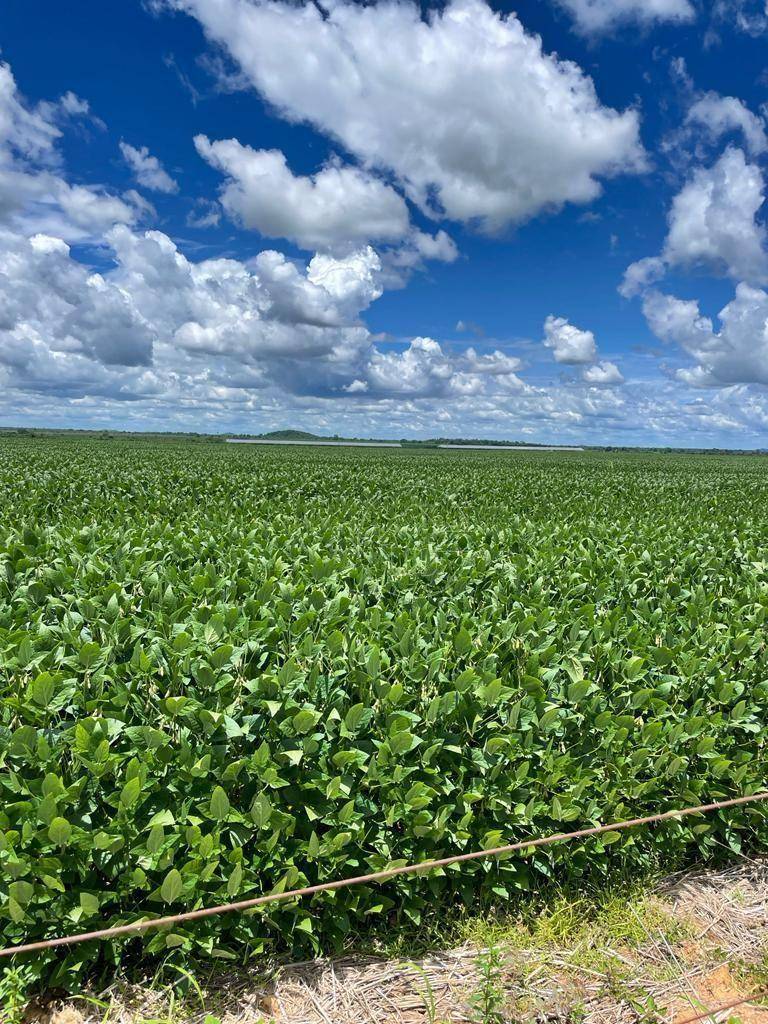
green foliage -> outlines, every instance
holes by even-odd
[[[31,984],[36,980],[34,972],[23,966],[6,966],[0,972],[0,1018],[6,1024],[24,1024],[28,990]]]
[[[494,945],[478,954],[477,963],[480,977],[478,985],[470,997],[471,1019],[476,1024],[504,1024],[505,1017],[504,1010],[506,1000],[503,982],[503,962],[500,949]]]
[[[414,986],[420,997],[424,1003],[424,1008],[427,1024],[440,1024],[437,1015],[437,1003],[433,987],[428,974],[424,967],[412,961],[406,964],[409,970],[417,976],[417,981]]]
[[[765,625],[768,604],[768,476],[762,460],[644,456],[310,450],[40,439],[3,439],[0,462],[0,938],[3,946],[208,905],[757,790],[766,784],[764,714],[768,685]],[[417,926],[435,905],[500,903],[551,878],[595,881],[619,863],[638,870],[660,860],[670,866],[763,842],[768,831],[760,808],[748,808],[534,850],[529,855],[314,896],[105,944],[71,948],[35,962],[63,987],[89,963],[138,955],[235,959],[275,947],[297,954],[330,949],[377,922]]]

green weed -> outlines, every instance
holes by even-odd
[[[477,960],[480,979],[476,988],[469,1000],[472,1021],[476,1024],[504,1024],[504,1010],[506,1001],[503,980],[503,963],[501,951],[498,946],[492,946],[479,954]]]

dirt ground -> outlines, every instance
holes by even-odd
[[[497,964],[491,984],[494,1004],[500,1011],[493,1021],[617,1024],[658,1021],[680,1024],[701,1013],[710,1021],[740,1020],[744,1024],[768,1024],[768,1006],[759,1005],[760,992],[768,989],[768,860],[745,860],[723,871],[690,873],[670,878],[654,893],[581,927],[566,929],[565,941],[558,941],[556,931],[512,925],[493,942]],[[203,1024],[209,1014],[226,1024],[450,1024],[480,1020],[477,994],[485,991],[481,968],[489,953],[477,944],[467,943],[458,948],[436,953],[411,962],[354,956],[283,966],[266,977],[263,966],[222,977],[200,988],[203,999],[180,1005],[168,989],[116,983],[109,991],[94,993],[101,1006],[79,1002],[29,1006],[27,1024]],[[757,1000],[720,1014],[716,1008],[746,997]]]

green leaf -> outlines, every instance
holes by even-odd
[[[631,702],[632,707],[636,709],[642,708],[648,705],[654,690],[646,688],[647,689],[640,689],[633,694]]]
[[[539,728],[543,731],[547,730],[558,722],[560,715],[560,708],[556,707],[552,707],[545,712],[539,717]]]
[[[389,745],[392,753],[396,755],[404,753],[408,751],[412,748],[414,739],[413,735],[407,731],[399,731],[389,737]]]
[[[633,656],[626,661],[624,665],[624,676],[630,681],[635,681],[643,675],[644,671],[644,661],[642,657],[638,656]]]
[[[80,648],[79,655],[79,660],[82,666],[86,668],[91,668],[99,659],[101,655],[101,649],[98,643],[92,642],[87,642]]]
[[[162,883],[160,890],[160,894],[163,901],[168,904],[176,902],[182,893],[183,885],[182,877],[179,871],[175,869],[171,869],[166,875]]]
[[[602,833],[599,838],[602,845],[605,846],[611,845],[621,840],[622,837],[621,832],[613,831],[607,831],[609,832]]]
[[[227,884],[227,892],[230,897],[234,897],[239,892],[243,876],[243,870],[242,866],[239,862],[235,866],[229,877]]]
[[[8,906],[9,914],[13,922],[18,924],[24,921],[26,916],[22,907],[13,895],[9,895]]]
[[[151,828],[147,841],[147,849],[149,853],[156,854],[163,844],[165,836],[163,825],[157,824]]]
[[[79,895],[79,903],[84,912],[89,916],[94,916],[100,911],[100,901],[97,895],[86,892],[81,892]]]
[[[8,892],[10,897],[17,902],[20,907],[25,908],[30,902],[34,894],[34,888],[32,884],[24,880],[20,880],[11,883],[8,887]]]
[[[301,709],[293,718],[293,724],[295,731],[299,734],[304,734],[309,732],[315,725],[319,716],[316,712],[311,711],[307,709]]]
[[[38,739],[37,731],[34,727],[27,725],[21,725],[13,733],[8,748],[8,752],[13,756],[25,756],[34,752],[36,748]]]
[[[54,696],[56,688],[56,683],[54,678],[49,673],[45,672],[35,678],[30,685],[29,691],[31,700],[37,705],[42,708],[46,708],[51,702]]]
[[[265,793],[260,793],[255,798],[251,806],[250,814],[253,821],[257,828],[261,829],[266,828],[270,820],[272,813],[272,806],[269,799]]]
[[[48,835],[51,841],[55,844],[62,847],[66,847],[72,837],[72,827],[68,821],[61,816],[53,818],[48,829]]]
[[[224,789],[220,786],[216,786],[212,794],[210,802],[210,814],[213,819],[220,821],[224,821],[228,816],[230,812],[230,802]]]
[[[576,658],[570,658],[565,662],[563,666],[571,681],[572,685],[581,683],[585,675],[583,663]]]
[[[581,680],[570,683],[567,689],[567,696],[569,701],[573,703],[579,703],[587,694],[591,685],[590,681],[582,678]]]
[[[122,808],[127,810],[134,806],[140,796],[142,788],[141,779],[137,776],[132,778],[122,787],[119,798],[119,802]]]
[[[503,688],[503,684],[501,680],[496,678],[483,687],[482,694],[482,698],[485,703],[491,705],[497,703],[502,692]]]
[[[358,703],[350,708],[347,712],[344,718],[344,722],[345,726],[349,732],[354,733],[361,723],[366,714],[366,706],[362,703]]]
[[[453,641],[453,647],[456,655],[463,656],[471,652],[473,648],[472,638],[466,628],[462,627],[455,635]]]

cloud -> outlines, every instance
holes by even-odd
[[[139,232],[118,224],[103,238],[113,254],[114,268],[100,275],[81,264],[62,240],[47,236],[0,236],[0,366],[7,386],[22,392],[45,393],[71,399],[96,395],[116,401],[156,401],[181,388],[183,380],[191,390],[207,389],[220,400],[239,401],[239,391],[269,390],[272,394],[363,397],[378,401],[393,397],[420,400],[524,392],[526,385],[514,374],[521,362],[499,351],[447,353],[434,338],[414,338],[404,348],[381,350],[359,319],[359,313],[380,295],[378,255],[369,246],[341,259],[317,253],[304,267],[269,249],[260,253],[247,265],[232,259],[188,260],[164,232]]]
[[[411,237],[411,243],[416,252],[425,259],[449,263],[453,262],[458,258],[459,252],[454,240],[443,230],[438,230],[434,236],[426,232],[415,230]]]
[[[566,318],[549,315],[544,324],[544,346],[552,350],[555,361],[562,364],[582,366],[581,380],[588,385],[616,385],[624,383],[624,378],[616,364],[605,360],[598,361],[598,349],[593,332],[581,329],[572,324]]]
[[[768,398],[752,383],[726,385],[702,399],[694,387],[732,378],[757,380],[762,356],[750,350],[767,316],[765,292],[741,286],[717,330],[692,306],[659,300],[655,318],[687,346],[690,379],[621,383],[617,365],[599,358],[593,335],[559,318],[550,319],[571,331],[592,341],[590,359],[556,383],[535,387],[520,378],[520,359],[478,341],[466,348],[423,337],[392,344],[373,336],[361,318],[382,293],[395,259],[456,259],[456,246],[445,231],[419,232],[410,225],[406,236],[379,251],[364,242],[342,253],[327,249],[298,261],[270,248],[249,259],[193,259],[163,232],[136,228],[140,217],[152,217],[152,207],[133,189],[118,197],[100,186],[68,180],[58,144],[69,123],[60,102],[31,105],[18,93],[9,68],[0,73],[0,409],[5,422],[221,431],[295,424],[325,432],[395,435],[447,433],[562,441],[686,439],[693,431],[703,438],[733,437],[740,444],[743,430],[765,430],[768,425]],[[68,246],[67,238],[98,245],[98,252]],[[99,262],[100,273],[84,262],[84,250]],[[509,23],[497,18],[504,42]],[[358,172],[373,177],[376,171],[364,165]]]
[[[49,396],[51,403],[170,403],[175,407],[210,403],[244,404],[253,393],[298,397],[331,396],[382,401],[397,393],[425,400],[438,394],[452,399],[486,392],[489,379],[499,391],[524,387],[514,374],[518,361],[501,353],[447,353],[432,339],[415,339],[401,351],[380,351],[359,317],[381,295],[387,273],[379,253],[366,243],[350,249],[354,235],[340,229],[320,237],[318,223],[329,233],[328,211],[358,221],[365,215],[365,199],[385,198],[399,220],[392,231],[401,259],[456,258],[455,244],[443,230],[433,235],[411,228],[405,202],[389,186],[354,168],[327,168],[309,180],[293,176],[278,153],[279,184],[299,190],[291,215],[305,218],[302,241],[346,242],[344,254],[320,250],[304,262],[268,248],[247,261],[223,258],[192,261],[162,231],[136,231],[134,221],[155,211],[135,189],[118,198],[97,187],[71,184],[60,174],[59,127],[20,99],[9,69],[3,68],[0,110],[0,271],[0,376],[7,395]],[[98,273],[79,260],[65,238],[97,242],[107,269]],[[151,172],[155,188],[164,184],[154,176],[162,170],[146,152],[123,145],[123,151],[141,174]],[[340,196],[330,192],[326,210],[321,201],[334,174],[346,200],[361,198],[344,212]],[[371,215],[360,234],[380,233]]]
[[[76,119],[84,119],[103,131],[107,130],[104,122],[92,112],[89,101],[79,96],[70,90],[61,95],[57,101],[40,100],[36,105],[34,111],[39,118],[54,125],[64,125]]]
[[[367,249],[341,260],[316,255],[304,268],[267,249],[248,265],[227,258],[190,262],[167,236],[158,230],[139,233],[119,224],[104,236],[113,253],[114,269],[98,275],[79,262],[60,238],[0,234],[0,374],[6,388],[19,393],[47,394],[64,401],[98,397],[115,401],[167,400],[172,408],[195,400],[203,392],[219,401],[238,401],[242,391],[271,389],[272,394],[324,394],[365,379],[373,348],[369,330],[359,322],[359,312],[381,293],[376,281],[378,257]]]
[[[696,12],[689,0],[554,0],[567,11],[574,20],[577,30],[583,35],[596,35],[610,32],[622,26],[632,23],[646,28],[657,22],[686,23],[695,20]]]
[[[413,272],[423,269],[426,260],[453,263],[459,256],[459,251],[453,239],[442,229],[431,235],[413,227],[411,231],[401,244],[379,250],[382,258],[382,279],[387,289],[398,289],[406,286]]]
[[[418,337],[413,339],[403,352],[384,352],[374,349],[368,369],[368,385],[379,393],[402,395],[428,395],[443,394],[448,391],[454,374],[454,369],[449,359],[445,356],[439,343],[429,337]]]
[[[603,360],[585,369],[582,375],[584,381],[590,384],[601,385],[609,385],[620,384],[624,382],[624,378],[616,364],[609,361]]]
[[[671,161],[674,167],[681,170],[687,169],[693,161],[701,165],[709,161],[714,148],[725,138],[733,143],[740,142],[751,156],[759,156],[768,150],[768,138],[766,134],[765,111],[755,115],[738,96],[723,95],[713,90],[705,91],[697,89],[684,59],[679,57],[670,61],[670,74],[680,100],[686,108],[682,123],[661,139],[660,148]]]
[[[15,158],[49,162],[57,162],[55,146],[62,133],[50,116],[25,104],[19,94],[10,66],[0,62],[0,163],[6,165]]]
[[[58,104],[44,102],[32,108],[19,93],[11,69],[7,64],[0,64],[0,226],[18,227],[29,235],[40,232],[59,236],[71,242],[88,241],[94,239],[116,222],[133,223],[139,214],[135,205],[96,186],[68,183],[60,173],[61,158],[57,147],[62,133],[56,121],[62,103],[77,113],[85,103],[72,94],[66,94]]]
[[[766,227],[758,218],[764,199],[764,178],[757,164],[749,163],[741,149],[729,147],[711,167],[698,167],[674,198],[668,216],[668,232],[661,255],[638,260],[628,267],[618,291],[626,297],[637,296],[663,277],[670,267],[725,275],[755,284],[768,280],[768,257]]]
[[[286,364],[322,358],[341,367],[355,360],[370,347],[368,331],[359,321],[360,313],[382,293],[379,256],[368,246],[338,258],[318,254],[303,267],[268,249],[247,264],[228,258],[190,262],[162,231],[137,232],[132,228],[138,217],[154,210],[135,190],[120,198],[94,186],[71,184],[60,174],[59,128],[20,98],[9,68],[0,65],[0,360],[7,385],[24,390],[107,395],[123,401],[161,389],[176,372],[168,364],[197,360],[197,376],[210,377],[214,367],[227,386],[259,386],[289,374]],[[96,242],[112,251],[114,268],[97,274],[74,257],[66,240]],[[146,152],[122,145],[141,175],[150,174],[154,187],[169,187],[158,173],[163,170]],[[159,377],[158,360],[167,361]]]
[[[153,204],[144,196],[134,189],[128,189],[122,196],[123,200],[129,204],[136,212],[137,217],[148,220],[153,220],[157,218],[157,211]],[[121,218],[115,218],[116,220],[126,222]]]
[[[358,394],[367,392],[369,386],[367,382],[359,379],[355,379],[343,387],[343,391],[349,394]]]
[[[765,248],[766,229],[756,218],[764,199],[764,183],[760,169],[747,161],[741,149],[729,148],[711,168],[698,168],[673,201],[669,217],[669,229],[663,253],[664,259],[673,266],[701,267],[752,281],[762,281],[768,271],[768,261]]]
[[[60,97],[59,104],[60,108],[66,115],[74,117],[87,116],[91,114],[90,105],[88,101],[78,96],[73,91],[68,91]]]
[[[382,289],[378,282],[378,272],[381,266],[378,255],[371,247],[367,247],[343,258],[318,253],[308,262],[307,279],[311,284],[325,290],[342,309],[351,305],[353,312],[359,312],[381,295]]]
[[[626,269],[621,283],[618,288],[619,293],[626,298],[631,298],[643,293],[648,286],[663,278],[666,273],[666,263],[662,257],[645,257],[629,265]]]
[[[189,226],[201,229],[218,226],[221,220],[221,210],[218,203],[202,198],[200,198],[195,201],[194,209],[187,214],[187,223]]]
[[[96,240],[116,222],[131,224],[135,222],[141,211],[134,205],[97,187],[71,184],[59,176],[45,170],[33,173],[0,167],[0,224],[15,225],[28,234],[41,233],[56,235],[72,243]]]
[[[439,398],[452,401],[470,396],[503,395],[527,391],[527,386],[515,373],[522,363],[516,358],[497,351],[481,355],[472,348],[457,352],[447,351],[435,338],[417,337],[404,344],[385,349],[369,338],[367,346],[349,354],[349,360],[338,362],[334,369],[342,372],[346,379],[325,372],[325,392],[362,396],[377,402],[396,398],[421,401]]]
[[[678,370],[678,378],[689,384],[699,386],[722,386],[753,383],[768,385],[768,292],[740,282],[736,288],[735,297],[719,312],[720,330],[716,331],[711,320],[700,313],[698,303],[684,300],[653,290],[644,296],[643,309],[650,327],[661,340],[678,344],[695,360],[695,366]]]
[[[381,2],[369,5],[337,0],[323,12],[314,4],[261,0],[166,0],[168,5],[197,17],[210,39],[224,46],[268,102],[290,120],[309,123],[334,138],[367,167],[392,171],[409,197],[425,213],[477,224],[486,231],[497,231],[568,203],[588,203],[601,193],[600,178],[641,171],[646,165],[636,110],[616,111],[600,103],[592,82],[575,63],[543,53],[540,38],[527,34],[515,15],[501,16],[480,0],[455,0],[424,19],[417,4]],[[312,53],[312,60],[295,61],[296,52]]]
[[[330,352],[339,340],[339,329],[355,325],[359,313],[382,293],[377,283],[378,257],[370,248],[340,260],[316,255],[303,270],[279,252],[266,250],[258,254],[249,266],[231,259],[188,260],[165,234],[155,231],[139,234],[119,226],[106,237],[114,250],[117,266],[110,278],[132,298],[142,315],[166,341],[177,341],[182,347],[223,352],[248,361],[262,352],[292,354]]]
[[[485,376],[490,375],[494,380],[495,387],[513,391],[525,388],[524,384],[512,371],[520,366],[519,360],[508,358],[498,351],[482,358],[472,349],[457,358],[446,353],[438,342],[428,337],[413,338],[403,351],[381,351],[374,346],[369,354],[365,371],[365,391],[375,395],[403,396],[422,398],[472,396],[484,394],[487,390]]]
[[[521,368],[522,363],[519,358],[509,356],[497,349],[487,354],[480,354],[473,347],[469,347],[464,354],[464,360],[467,368],[470,372],[478,374],[489,374],[494,376],[505,375],[510,375]]]
[[[221,53],[204,53],[198,57],[196,63],[212,77],[216,93],[227,94],[243,91],[247,91],[250,87],[250,81],[244,73],[226,61]]]
[[[714,24],[727,24],[740,31],[751,36],[756,37],[768,32],[768,5],[765,0],[714,0],[711,11],[711,17]],[[714,41],[718,41],[715,35]]]
[[[692,103],[686,115],[685,124],[696,128],[697,133],[705,132],[712,142],[718,141],[722,136],[732,132],[742,132],[748,151],[753,155],[759,155],[768,150],[768,140],[763,119],[752,113],[742,101],[732,96],[722,96],[715,92],[711,91],[702,95]]]
[[[166,67],[173,72],[177,80],[189,97],[193,107],[197,107],[203,97],[202,93],[196,87],[189,76],[180,65],[176,57],[173,53],[169,53],[163,56],[163,62]],[[147,7],[155,13],[159,13],[162,5],[154,0],[145,0]]]
[[[546,319],[544,326],[544,345],[552,350],[555,362],[574,365],[592,363],[597,357],[597,347],[593,332],[580,329],[573,325],[565,318],[550,315]]]
[[[372,242],[388,245],[385,256],[388,286],[397,287],[404,285],[408,273],[422,266],[425,259],[452,262],[459,256],[456,244],[443,229],[432,235],[411,226],[408,207],[400,194],[373,174],[353,166],[331,163],[311,176],[294,175],[280,150],[255,150],[234,139],[211,142],[205,135],[195,137],[196,148],[204,159],[228,177],[220,193],[221,208],[236,222],[271,238],[285,238],[304,249],[345,253]],[[213,221],[217,213],[213,211],[206,217],[192,221],[193,226],[205,226]]]
[[[255,150],[232,139],[211,142],[205,135],[197,135],[194,141],[198,152],[208,163],[228,176],[220,195],[221,205],[233,220],[270,238],[285,238],[308,250],[350,248],[373,241],[400,241],[410,232],[409,213],[405,202],[395,190],[369,173],[350,166],[328,165],[310,177],[294,175],[280,150]]]
[[[121,152],[126,162],[131,168],[138,183],[144,187],[160,193],[171,194],[178,192],[179,188],[178,183],[166,172],[158,158],[150,154],[148,148],[143,146],[137,148],[121,140],[119,144]]]
[[[28,370],[44,350],[53,364],[64,364],[70,356],[83,357],[107,365],[118,364],[124,366],[147,365],[151,360],[152,332],[128,297],[120,289],[113,287],[99,274],[91,273],[82,265],[71,259],[69,247],[62,240],[43,235],[36,235],[31,238],[5,239],[0,254],[0,293],[3,311],[0,327],[0,360]]]

